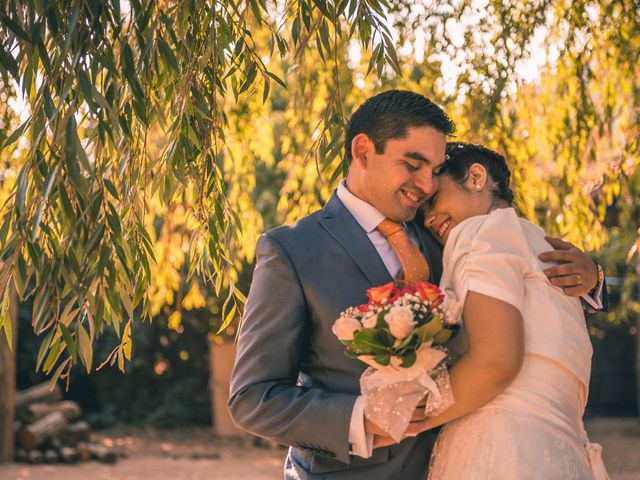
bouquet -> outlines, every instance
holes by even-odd
[[[453,402],[447,367],[444,363],[447,353],[442,345],[458,331],[461,305],[453,299],[446,299],[438,286],[427,282],[421,282],[411,285],[400,282],[393,282],[367,290],[369,303],[349,308],[343,312],[333,325],[332,330],[345,347],[345,354],[352,358],[357,358],[369,365],[360,378],[360,385],[365,404],[365,416],[384,430],[396,441],[400,441],[411,419],[412,413],[420,401],[426,396],[425,415],[436,416],[450,406]]]

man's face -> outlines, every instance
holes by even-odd
[[[444,134],[431,127],[410,127],[405,138],[387,140],[383,154],[376,153],[372,143],[367,152],[361,177],[362,183],[357,187],[364,199],[389,219],[400,222],[412,220],[421,204],[437,190],[437,182],[433,172],[441,166],[445,159],[446,138]]]

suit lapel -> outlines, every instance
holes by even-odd
[[[374,246],[363,229],[342,203],[334,192],[329,201],[323,209],[323,217],[319,220],[321,225],[345,250],[372,285],[376,286],[388,283],[393,280]]]

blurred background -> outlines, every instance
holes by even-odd
[[[413,89],[441,104],[458,126],[454,139],[483,144],[504,154],[511,168],[520,214],[588,252],[605,268],[610,298],[610,312],[588,316],[595,357],[586,418],[621,417],[624,421],[592,427],[609,435],[616,428],[629,443],[640,438],[638,427],[640,371],[639,299],[640,253],[640,8],[635,0],[447,1],[318,1],[202,2],[48,2],[38,7],[10,1],[0,7],[0,181],[3,318],[7,330],[9,289],[14,286],[21,300],[13,319],[13,354],[7,352],[1,377],[11,382],[8,365],[15,361],[15,386],[18,391],[58,376],[65,398],[76,401],[95,433],[132,425],[139,429],[212,428],[217,438],[236,435],[223,408],[243,297],[250,285],[255,244],[260,233],[321,208],[344,173],[342,132],[351,112],[368,97],[389,88]],[[614,458],[623,474],[636,475],[640,459]],[[266,456],[284,457],[277,449]]]

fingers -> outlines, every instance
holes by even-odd
[[[545,275],[549,278],[557,277],[561,277],[569,275],[573,275],[577,273],[578,269],[577,265],[573,263],[564,263],[566,264],[557,265],[544,270]]]
[[[404,438],[410,437],[414,437],[428,429],[426,422],[411,422],[408,427],[404,434]]]
[[[364,421],[365,433],[383,437],[388,436],[388,433],[381,428],[376,424],[374,423],[365,416]]]
[[[589,293],[590,289],[582,285],[580,286],[563,288],[563,292],[568,296],[575,297],[580,297],[585,295]]]
[[[556,237],[546,236],[545,239],[548,243],[552,245],[556,250],[565,250],[573,248],[577,248],[574,245],[561,239]]]
[[[411,422],[421,421],[425,419],[425,407],[423,406],[415,409],[412,415]]]
[[[558,276],[550,278],[550,282],[554,285],[560,287],[583,287],[583,280],[582,275],[578,274],[570,274],[572,275]]]
[[[545,252],[541,253],[538,257],[541,261],[546,262],[552,262],[556,261],[561,262],[573,262],[580,258],[580,251],[576,249],[572,249],[568,250],[558,250]]]
[[[393,445],[397,443],[394,439],[388,436],[382,436],[376,435],[374,436],[373,447],[374,449],[387,446]]]
[[[412,422],[424,420],[426,416],[425,413],[427,399],[426,395],[418,404],[413,412],[411,420]]]

